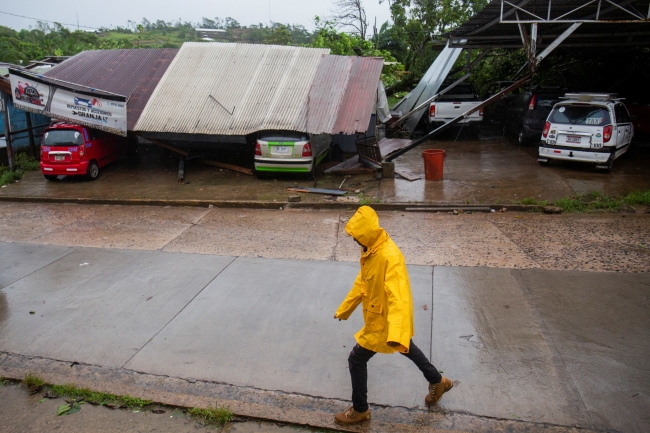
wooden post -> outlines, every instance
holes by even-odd
[[[11,141],[10,122],[8,110],[9,110],[8,104],[10,99],[8,95],[3,93],[2,95],[4,112],[3,110],[4,129],[6,144],[7,155],[9,168],[11,170],[15,169],[14,168],[13,153]]]
[[[35,139],[33,129],[31,117],[31,113],[29,111],[25,111],[26,122],[28,131],[30,149],[33,157],[38,160],[40,159],[40,152],[37,152],[35,143]]]

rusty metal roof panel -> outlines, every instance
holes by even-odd
[[[224,43],[185,43],[155,90],[136,127],[138,131],[217,135],[244,135],[261,130],[304,130],[306,124],[304,107],[307,103],[309,91],[322,58],[328,54],[330,50],[280,46]]]
[[[342,101],[346,92],[351,69],[354,62],[354,57],[328,55],[324,57],[320,63],[309,93],[307,104],[303,108],[303,115],[306,121],[306,131],[313,133],[332,133]]]
[[[363,132],[367,131],[370,119],[377,97],[377,91],[383,65],[383,58],[359,57],[354,57],[350,71],[345,93],[337,114],[337,118],[333,128],[332,133],[337,133],[352,134],[356,132]]]
[[[177,53],[178,49],[123,49],[121,50],[103,50],[85,51],[57,65],[43,75],[44,77],[118,94],[129,97],[127,105],[127,130],[133,130],[153,91]]]

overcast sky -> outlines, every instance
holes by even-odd
[[[127,26],[127,20],[140,22],[143,16],[152,21],[160,19],[167,21],[175,21],[180,18],[184,21],[199,22],[203,16],[209,18],[230,16],[243,25],[274,22],[300,24],[311,30],[314,28],[313,19],[316,14],[322,17],[330,15],[332,7],[331,0],[219,0],[215,1],[187,0],[174,1],[164,0],[113,0],[109,2],[69,0],[48,1],[43,0],[0,1],[0,24],[15,29],[27,29],[36,25],[37,21],[4,14],[8,13],[57,22],[75,24],[78,16],[80,25],[91,27]],[[390,18],[388,0],[379,5],[379,0],[363,1],[370,25],[369,32],[376,16],[378,27]]]

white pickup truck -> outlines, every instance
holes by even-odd
[[[429,129],[432,130],[447,123],[478,105],[482,102],[472,87],[470,83],[461,83],[445,94],[441,95],[437,100],[431,102],[428,117]],[[478,127],[477,123],[483,121],[483,109],[480,109],[458,123],[458,125],[466,127],[470,126],[474,127]],[[443,83],[441,89],[447,88],[447,83]]]

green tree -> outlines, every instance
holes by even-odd
[[[264,39],[264,44],[277,45],[289,45],[292,41],[292,34],[285,25],[277,25],[270,29],[266,35]]]

